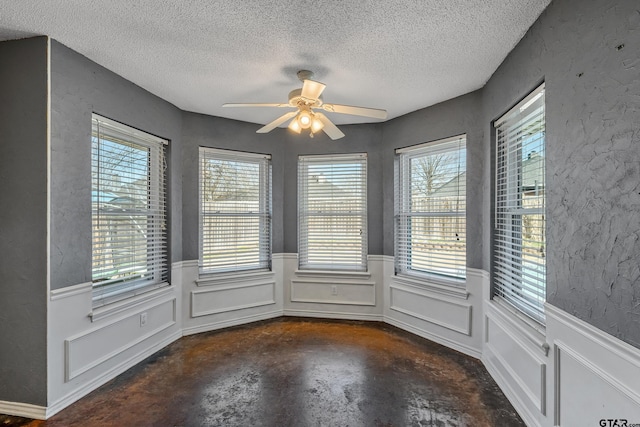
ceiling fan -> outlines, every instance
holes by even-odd
[[[333,140],[346,136],[330,121],[327,116],[316,110],[323,110],[329,112],[354,115],[375,118],[385,120],[388,114],[385,110],[345,105],[324,103],[321,95],[326,86],[325,84],[312,80],[313,72],[306,70],[301,70],[296,74],[303,83],[303,87],[290,91],[288,103],[225,103],[222,107],[267,107],[296,108],[296,110],[286,113],[258,130],[257,133],[267,133],[289,120],[288,128],[296,133],[300,133],[304,130],[310,130],[310,137],[322,130]]]

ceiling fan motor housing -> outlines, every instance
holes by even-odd
[[[310,108],[316,108],[320,107],[323,103],[321,96],[316,99],[309,99],[301,96],[302,90],[303,89],[299,88],[291,91],[288,96],[289,101],[289,105],[293,107],[297,107],[306,106]]]

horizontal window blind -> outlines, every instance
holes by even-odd
[[[496,122],[496,137],[497,141],[493,270],[494,292],[522,312],[537,321],[544,323],[544,303],[546,296],[546,267],[545,256],[546,248],[545,225],[545,121],[544,86],[543,84]]]
[[[271,268],[271,164],[269,155],[257,154],[201,147],[199,180],[200,198],[200,245],[199,268],[201,274]]]
[[[164,140],[94,114],[92,118],[92,202],[92,274],[94,307],[142,292],[156,286],[165,285],[167,280],[167,243],[166,228]]]
[[[299,228],[298,233],[299,269],[317,269],[367,271],[367,154],[346,154],[344,155],[300,156],[298,166],[298,198]]]
[[[426,144],[396,150],[395,205],[395,264],[397,274],[412,274],[417,275],[432,274],[457,279],[464,279],[466,275],[466,137],[462,135]]]

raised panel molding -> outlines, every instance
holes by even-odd
[[[555,360],[555,400],[554,405],[556,412],[554,417],[555,425],[560,426],[581,425],[587,425],[601,418],[624,418],[631,422],[636,422],[635,418],[640,412],[640,395],[635,391],[630,389],[604,369],[593,363],[589,358],[561,341],[556,341],[554,346]]]
[[[465,302],[452,300],[426,290],[420,290],[416,288],[399,284],[391,284],[389,288],[390,296],[389,308],[393,310],[413,317],[448,329],[469,336],[471,335],[472,309],[472,305]]]
[[[538,410],[540,414],[546,415],[547,383],[546,385],[547,364],[536,351],[532,351],[531,346],[525,344],[522,339],[518,337],[517,330],[504,322],[498,317],[489,312],[486,316],[485,327],[485,353],[487,349],[491,354],[483,354],[483,360],[494,361],[494,368],[509,375],[507,381],[514,383],[523,392],[530,404]]]
[[[154,305],[145,306],[134,313],[130,313],[114,319],[110,322],[64,340],[65,354],[65,381],[67,382],[121,354],[129,349],[176,324],[176,297],[161,301],[155,301]],[[143,311],[147,313],[147,324],[143,326],[140,323],[140,315]]]
[[[290,282],[290,302],[331,304],[365,306],[376,306],[376,301],[375,282],[370,280],[352,280],[336,278],[319,278],[315,279],[292,279]]]
[[[276,304],[276,284],[274,280],[260,281],[249,283],[234,284],[225,286],[213,286],[191,291],[191,318],[211,315],[257,307]]]

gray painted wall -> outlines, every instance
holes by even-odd
[[[283,228],[282,217],[283,195],[283,160],[282,151],[284,147],[284,131],[277,129],[267,134],[257,135],[256,131],[260,125],[188,112],[184,112],[182,121],[183,161],[183,185],[182,189],[183,203],[183,227],[182,232],[184,260],[197,260],[199,256],[199,197],[198,193],[199,165],[199,146],[226,149],[272,155],[272,217],[273,253],[283,253]]]
[[[640,347],[640,110],[640,3],[636,0],[595,0],[587,2],[580,0],[554,0],[490,79],[483,91],[486,154],[490,151],[492,132],[488,123],[497,118],[544,79],[546,83],[547,203],[547,299],[550,303],[635,346]],[[489,254],[484,254],[483,267],[489,268]],[[491,224],[485,220],[485,238]],[[489,216],[488,202],[485,206],[485,217]],[[484,182],[491,179],[487,169]]]
[[[167,183],[170,231],[170,258],[172,262],[182,260],[182,182],[181,111],[172,105],[55,41],[51,41],[51,54],[51,288],[56,289],[91,281],[91,112],[96,113],[144,131],[170,140],[167,157],[169,162]]]
[[[45,405],[47,396],[46,367],[47,275],[47,98],[48,89],[47,66],[48,38],[41,37],[30,39],[4,42],[0,44],[0,163],[0,284],[0,400]]]
[[[384,195],[384,255],[394,256],[394,163],[395,149],[463,134],[467,136],[467,267],[481,268],[483,255],[486,250],[482,237],[483,211],[483,194],[484,159],[483,126],[480,112],[482,105],[481,91],[477,91],[424,109],[419,110],[384,123],[383,129],[384,175],[382,190]]]

